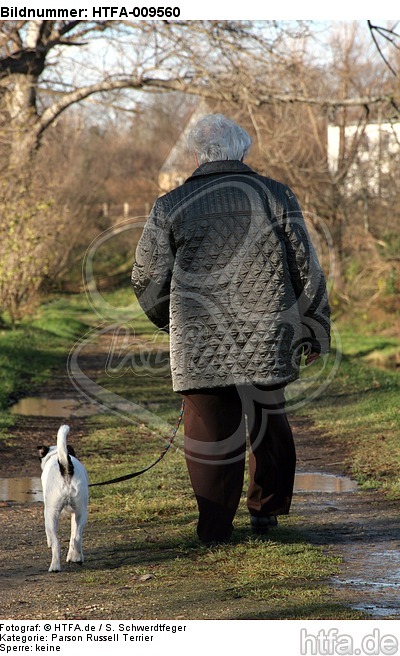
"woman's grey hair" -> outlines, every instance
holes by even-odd
[[[201,117],[189,134],[188,142],[189,148],[195,152],[200,163],[223,160],[242,160],[248,153],[250,149],[252,141],[247,132],[232,120],[227,118],[221,114],[211,114]]]

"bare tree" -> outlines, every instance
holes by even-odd
[[[104,113],[138,111],[143,94],[180,92],[209,99],[213,106],[229,107],[233,113],[247,111],[252,128],[259,137],[260,153],[269,143],[278,147],[273,152],[289,182],[297,188],[308,175],[319,189],[323,188],[326,170],[323,129],[324,121],[335,113],[346,118],[356,113],[363,117],[375,107],[397,103],[398,89],[361,84],[357,87],[329,85],[302,55],[309,33],[308,22],[186,21],[104,21],[9,20],[0,22],[0,167],[8,189],[3,198],[13,195],[13,185],[18,189],[19,207],[27,225],[41,225],[40,210],[50,222],[48,207],[54,196],[48,173],[43,174],[47,159],[33,157],[67,110],[83,103],[90,107],[90,114],[104,124]],[[1,246],[1,255],[5,262],[12,249],[12,217],[5,210],[7,204],[3,202],[1,221],[6,230]],[[346,152],[339,175],[343,177],[351,149]],[[299,133],[311,130],[313,138],[299,140]],[[58,251],[51,244],[48,249],[58,257]],[[44,241],[48,232],[40,231]],[[49,261],[47,270],[54,270]]]
[[[10,163],[15,169],[21,167],[38,147],[42,135],[67,108],[92,96],[128,89],[146,91],[174,90],[219,97],[235,94],[233,81],[240,62],[261,46],[271,49],[279,35],[273,34],[261,39],[256,36],[251,25],[227,22],[207,24],[201,21],[169,23],[165,22],[73,21],[0,21],[0,84],[3,118],[2,139],[9,147]],[[230,82],[227,86],[228,71]]]
[[[2,139],[9,143],[11,165],[17,169],[36,150],[43,134],[65,110],[84,99],[129,89],[139,91],[180,91],[230,102],[243,102],[258,107],[273,102],[341,106],[371,105],[382,101],[382,96],[367,95],[339,98],[305,94],[298,88],[286,88],[282,76],[279,84],[269,83],[268,74],[271,69],[286,75],[291,66],[293,42],[300,37],[304,39],[308,26],[305,20],[297,24],[266,21],[255,24],[243,21],[136,21],[56,21],[42,20],[20,21],[0,21],[0,84],[3,120],[1,129]]]

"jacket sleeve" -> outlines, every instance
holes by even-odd
[[[283,204],[283,227],[289,271],[298,306],[302,324],[304,346],[307,352],[327,353],[330,349],[330,310],[325,277],[307,229],[299,203],[290,188],[285,186]]]
[[[169,314],[170,286],[174,261],[174,246],[167,225],[163,208],[159,201],[156,201],[148,218],[137,246],[131,280],[136,295],[140,305],[149,319],[160,329],[168,332],[169,326]]]

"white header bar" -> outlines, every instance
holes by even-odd
[[[155,20],[159,19],[172,20],[330,20],[364,20],[376,13],[377,7],[376,2],[365,2],[361,4],[342,0],[334,3],[325,3],[306,0],[300,4],[292,0],[281,2],[262,2],[258,0],[245,1],[241,0],[223,0],[219,2],[208,0],[197,2],[190,0],[134,0],[123,2],[112,0],[34,0],[0,0],[0,19],[44,18],[94,20]],[[377,21],[395,20],[398,15],[398,8],[393,1],[386,0],[379,3],[379,13],[388,18]]]

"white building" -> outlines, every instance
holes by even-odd
[[[327,146],[328,166],[333,176],[338,175],[341,164],[339,160],[342,146],[341,139],[345,140],[345,159],[350,162],[346,178],[346,187],[349,192],[366,191],[372,195],[380,195],[383,179],[393,172],[393,164],[400,156],[400,122],[377,122],[358,125],[348,125],[343,129],[338,126],[328,125]]]

